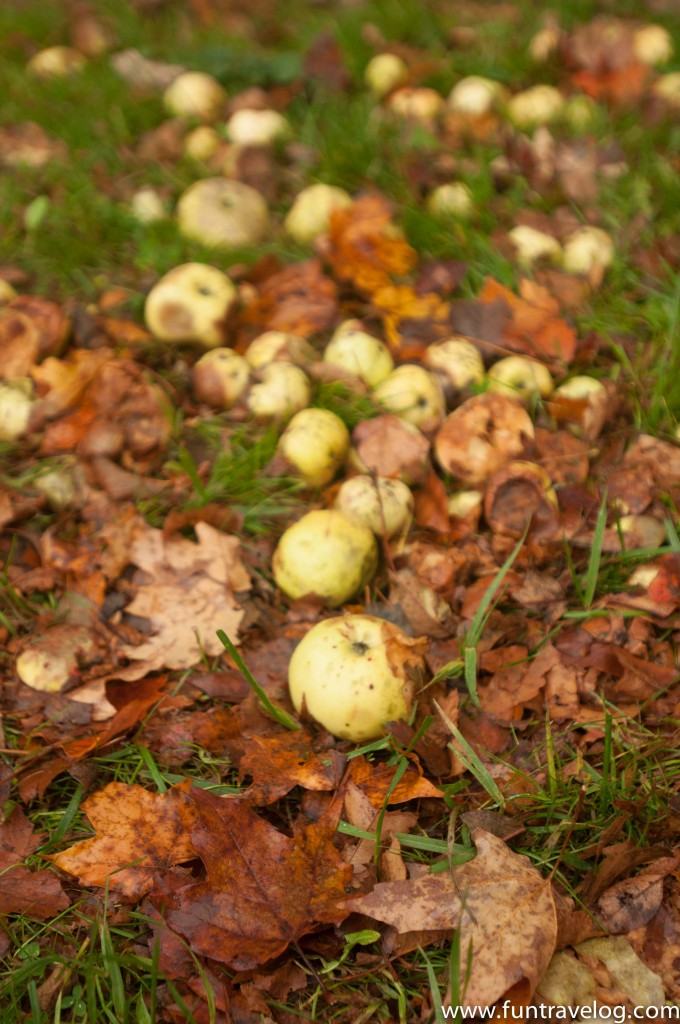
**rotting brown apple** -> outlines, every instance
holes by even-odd
[[[352,199],[348,192],[339,187],[322,183],[317,183],[306,187],[298,193],[291,208],[285,218],[283,227],[286,233],[299,244],[307,245],[328,232],[333,211],[349,207],[352,203]]]
[[[166,110],[173,116],[193,118],[204,121],[214,121],[219,117],[227,101],[227,93],[216,79],[207,73],[196,71],[187,71],[177,76],[164,92],[163,101]]]
[[[418,690],[426,681],[426,668],[423,656],[426,640],[409,638],[394,625],[383,619],[367,615],[346,615],[323,620],[311,628],[295,649],[289,664],[288,676],[291,699],[296,710],[307,714],[335,736],[358,743],[376,738],[384,732],[386,722],[409,718]]]
[[[429,441],[417,427],[392,414],[385,414],[359,423],[354,429],[352,438],[354,447],[350,453],[350,462],[361,474],[374,473],[379,476],[401,480],[409,486],[424,484],[431,469]]]
[[[531,537],[538,541],[555,540],[559,531],[559,511],[557,497],[550,478],[546,471],[535,463],[517,460],[500,467],[487,481],[484,498],[484,512],[486,520],[494,533],[518,539],[530,522]]]
[[[347,457],[350,445],[350,434],[344,422],[332,411],[320,408],[306,408],[294,415],[279,440],[278,450],[297,475],[301,477],[308,488],[319,488],[331,482]]]
[[[275,581],[281,590],[290,598],[296,599],[315,594],[331,607],[337,607],[356,595],[372,580],[378,564],[378,550],[373,532],[361,521],[336,510],[315,510],[306,514],[284,532],[274,554],[272,564]]]
[[[177,218],[180,231],[184,236],[209,246],[220,246],[236,248],[254,245],[264,237],[269,227],[269,215],[266,202],[259,192],[242,182],[219,177],[198,180],[181,195],[177,207]]]
[[[553,393],[548,403],[548,409],[558,423],[566,425],[575,433],[590,442],[596,440],[604,425],[610,403],[608,391],[601,382],[590,376],[578,375],[561,384]]]
[[[251,368],[246,360],[231,349],[224,347],[219,347],[208,352],[199,359],[193,368],[192,375],[193,391],[198,400],[218,409],[230,409],[241,397],[248,387]]]
[[[171,269],[156,283],[147,296],[144,312],[146,325],[153,335],[161,340],[174,343],[194,342],[208,348],[216,348],[224,343],[224,321],[238,294],[231,280],[219,269],[203,263],[186,263]]]
[[[488,392],[466,400],[446,418],[433,440],[435,455],[440,467],[467,485],[473,487],[484,482],[505,463],[522,455],[526,445],[534,436],[533,422],[518,399]]]

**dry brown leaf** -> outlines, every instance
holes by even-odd
[[[77,877],[84,884],[110,888],[128,899],[138,899],[152,888],[155,874],[165,874],[171,866],[196,857],[189,840],[189,832],[196,817],[195,807],[186,792],[191,784],[183,783],[162,794],[149,792],[140,786],[111,783],[82,803],[82,808],[97,832],[95,837],[81,842],[49,858],[62,870]]]
[[[134,679],[160,668],[187,668],[199,662],[204,652],[211,656],[221,654],[223,648],[215,633],[222,628],[236,643],[239,626],[244,615],[233,594],[250,589],[250,579],[240,557],[238,538],[220,533],[206,523],[196,523],[197,544],[180,537],[163,538],[163,533],[140,522],[130,548],[129,559],[149,576],[148,580],[140,586],[126,611],[149,619],[155,634],[140,645],[122,644],[120,653],[137,663],[117,673],[119,678]]]
[[[482,830],[472,833],[478,853],[474,860],[457,868],[453,874],[429,874],[405,881],[379,883],[370,894],[353,898],[347,903],[351,909],[393,926],[399,933],[461,929],[461,977],[465,973],[469,944],[472,943],[472,967],[462,1006],[487,1007],[506,996],[516,1005],[527,1005],[554,952],[557,936],[557,913],[550,883],[542,878],[526,857],[515,854],[500,839]]]
[[[53,918],[68,907],[70,902],[54,873],[46,869],[34,871],[27,869],[21,862],[32,853],[44,840],[43,834],[34,832],[32,824],[26,817],[20,807],[15,807],[7,819],[0,826],[0,915],[14,913],[23,914],[29,918],[42,920]]]
[[[352,869],[342,861],[333,843],[341,804],[337,800],[318,821],[288,837],[254,813],[245,800],[225,800],[203,791],[194,791],[193,798],[199,817],[191,832],[191,844],[206,866],[207,880],[186,886],[169,896],[171,908],[166,918],[169,926],[187,938],[193,951],[240,970],[252,969],[282,953],[288,946],[320,923],[339,923],[350,911],[342,905]]]
[[[244,794],[253,804],[262,805],[272,803],[298,785],[307,790],[332,791],[340,784],[345,760],[333,751],[318,753],[313,752],[311,736],[298,729],[280,736],[266,737],[254,735],[248,739],[249,748],[239,762],[239,774],[253,776],[253,782]]]
[[[417,262],[417,254],[401,235],[392,222],[392,209],[388,200],[380,194],[371,194],[360,198],[347,208],[334,210],[332,214],[326,255],[337,278],[353,284],[358,290],[371,295],[392,284],[391,277],[395,275],[404,275],[414,268]]]

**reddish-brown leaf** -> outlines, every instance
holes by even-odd
[[[240,775],[252,775],[253,782],[245,794],[252,803],[259,805],[272,803],[298,785],[308,790],[329,791],[335,790],[341,781],[344,759],[334,752],[325,752],[318,754],[313,751],[311,737],[300,730],[279,736],[263,737],[254,734],[249,740],[249,747],[239,764]]]
[[[39,833],[34,833],[31,823],[19,807],[15,807],[8,819],[0,825],[0,915],[19,913],[31,918],[43,920],[53,917],[68,907],[70,902],[55,874],[48,870],[31,871],[20,863],[42,843],[44,837]]]
[[[339,923],[350,911],[341,904],[353,870],[342,861],[333,843],[341,802],[335,801],[321,819],[289,838],[257,815],[243,799],[225,800],[200,790],[192,795],[199,817],[191,832],[191,844],[206,866],[207,880],[181,888],[174,896],[167,918],[169,926],[187,938],[195,952],[241,970],[253,969],[283,952],[288,946],[320,923]]]

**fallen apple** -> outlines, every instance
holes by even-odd
[[[557,239],[553,236],[527,225],[518,225],[509,231],[508,236],[515,248],[518,262],[526,266],[530,266],[535,262],[542,259],[559,260],[562,254],[562,248]]]
[[[364,80],[366,84],[376,97],[381,98],[385,96],[397,87],[403,85],[408,81],[409,75],[408,67],[404,60],[396,54],[388,53],[383,53],[377,55],[370,60],[364,71]]]
[[[431,215],[438,218],[450,216],[462,218],[470,216],[474,209],[472,194],[468,186],[461,182],[454,182],[439,186],[430,193],[426,201],[426,208]]]
[[[64,78],[81,71],[87,63],[86,59],[83,54],[70,47],[57,45],[41,50],[30,59],[27,65],[27,72],[39,78]]]
[[[267,331],[255,338],[246,349],[245,358],[252,368],[259,369],[275,361],[284,361],[303,366],[312,362],[317,358],[316,352],[306,339],[281,331]]]
[[[452,111],[475,118],[480,118],[488,114],[504,102],[507,95],[507,90],[500,82],[481,76],[471,75],[463,78],[452,88],[447,100],[447,108]]]
[[[671,35],[666,28],[657,24],[648,24],[634,29],[633,38],[633,50],[636,57],[641,63],[649,65],[658,65],[666,62],[673,56],[673,43]]]
[[[400,117],[414,121],[426,127],[431,127],[441,112],[444,106],[444,99],[436,90],[426,87],[402,87],[393,92],[389,97],[387,104],[389,110]]]
[[[325,350],[323,357],[324,361],[336,366],[361,379],[370,387],[375,387],[382,383],[394,369],[394,361],[388,348],[383,342],[353,325],[355,322],[349,321],[348,326],[342,325],[337,329]]]
[[[332,212],[337,209],[348,208],[352,203],[352,198],[344,189],[323,183],[317,183],[307,187],[298,194],[284,221],[284,231],[299,244],[307,245],[328,231]]]
[[[553,393],[548,404],[548,409],[558,422],[570,428],[572,432],[590,442],[596,440],[604,425],[610,403],[606,387],[596,379],[583,374],[572,378],[560,385]]]
[[[9,382],[0,382],[0,441],[16,441],[27,433],[31,412],[34,402],[32,395],[32,383],[28,378]]]
[[[337,607],[359,593],[373,579],[378,563],[377,544],[372,531],[361,521],[336,510],[315,510],[308,513],[284,532],[274,554],[272,564],[275,582],[289,598],[296,599],[315,594],[331,607]]]
[[[291,131],[289,123],[284,116],[275,110],[243,108],[232,114],[227,124],[227,132],[231,141],[242,146],[268,146],[289,136]]]
[[[202,356],[193,367],[192,378],[194,393],[198,400],[218,409],[230,409],[244,393],[248,386],[251,368],[246,360],[230,348],[218,347]]]
[[[291,420],[279,441],[278,450],[304,482],[308,488],[318,488],[330,483],[344,462],[350,447],[350,434],[344,422],[332,411],[320,408],[306,408],[297,413]]]
[[[163,341],[176,343],[195,342],[207,348],[216,348],[224,343],[224,320],[236,298],[236,290],[232,282],[223,272],[212,266],[200,263],[180,264],[166,273],[151,290],[146,299],[144,314],[146,325],[153,335]]]
[[[390,373],[374,391],[374,399],[388,411],[426,432],[436,429],[445,413],[445,399],[442,387],[437,378],[422,367],[414,364],[403,364]]]
[[[339,488],[335,502],[335,509],[362,520],[377,536],[389,539],[407,532],[413,517],[414,499],[409,487],[400,480],[361,474],[346,480]]]
[[[180,232],[186,237],[208,245],[236,248],[254,245],[263,238],[269,228],[269,216],[266,202],[259,192],[242,182],[216,177],[197,181],[186,190],[180,198],[177,207],[177,216]]]
[[[510,356],[500,360],[493,365],[488,372],[488,390],[513,396],[526,403],[536,397],[546,398],[550,395],[554,387],[552,377],[548,369],[541,363],[536,360],[521,356]]]
[[[130,208],[133,215],[140,223],[147,224],[153,223],[166,218],[167,214],[163,202],[161,198],[155,189],[148,187],[140,189],[133,194],[130,203]]]
[[[652,84],[652,92],[671,107],[676,107],[680,106],[680,72],[672,72],[662,75]]]
[[[560,45],[562,38],[562,30],[556,25],[546,25],[537,31],[530,41],[529,46],[529,53],[532,59],[538,62],[545,62],[555,53]]]
[[[8,281],[3,278],[0,278],[0,304],[7,303],[16,297],[17,293],[13,286]]]
[[[218,150],[221,143],[220,136],[214,128],[208,125],[200,125],[186,135],[183,142],[183,151],[186,156],[197,161],[207,161]]]
[[[614,244],[610,236],[602,229],[588,225],[578,229],[565,240],[563,248],[562,264],[563,268],[567,273],[580,274],[588,274],[596,268],[606,269],[612,264],[614,257]]]
[[[284,361],[279,361],[263,367],[259,372],[259,380],[251,386],[247,399],[248,409],[256,419],[271,420],[286,420],[308,405],[311,397],[311,387],[308,377],[300,368]]]
[[[336,737],[358,743],[378,737],[384,732],[385,723],[406,718],[410,715],[417,692],[426,680],[426,669],[423,657],[424,640],[411,638],[386,620],[367,615],[346,615],[323,620],[312,627],[295,649],[289,664],[288,676],[291,699],[295,708],[309,715]]]
[[[203,72],[188,71],[181,74],[168,86],[163,95],[163,102],[166,110],[173,116],[194,118],[205,121],[215,121],[224,108],[227,98],[227,93],[216,79],[212,76]]]
[[[459,391],[476,384],[481,384],[485,375],[484,364],[479,350],[470,342],[463,338],[454,337],[429,345],[425,352],[424,361],[430,370],[438,375],[446,387]]]
[[[550,123],[562,112],[565,101],[563,96],[556,87],[546,84],[538,84],[513,96],[508,100],[506,110],[509,118],[518,128],[529,128]]]

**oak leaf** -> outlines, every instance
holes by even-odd
[[[166,923],[189,941],[193,950],[238,970],[249,970],[275,957],[318,924],[340,923],[350,911],[342,905],[352,873],[351,867],[343,863],[333,843],[341,802],[336,800],[316,823],[300,829],[290,838],[254,813],[244,799],[225,800],[201,790],[192,795],[199,816],[190,834],[195,853],[205,862],[207,880],[185,886],[172,895]]]
[[[187,794],[187,784],[183,783],[162,794],[151,793],[140,786],[113,782],[84,801],[82,808],[97,832],[95,837],[85,840],[50,858],[64,871],[79,878],[84,885],[107,886],[129,899],[138,899],[152,888],[155,873],[165,873],[171,866],[195,858],[189,839],[189,830],[196,817],[195,807]]]
[[[557,936],[557,913],[550,883],[542,878],[527,858],[511,851],[502,840],[485,831],[475,830],[472,836],[478,851],[475,859],[459,867],[451,874],[428,874],[404,881],[379,883],[370,894],[347,900],[350,909],[391,925],[401,934],[417,931],[428,932],[461,928],[461,976],[465,975],[468,950],[472,945],[472,967],[462,1006],[491,1006],[506,995],[517,1005],[527,1005],[554,952]]]

